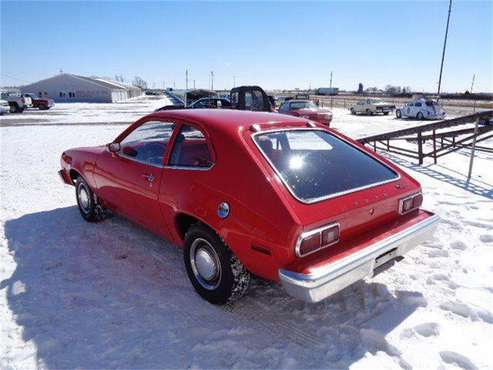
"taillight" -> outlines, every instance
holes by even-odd
[[[340,227],[338,223],[334,223],[323,227],[302,233],[297,242],[295,250],[298,257],[303,257],[315,252],[319,250],[330,246],[338,242],[339,240]]]
[[[423,197],[421,193],[417,193],[399,200],[399,213],[401,214],[405,214],[418,208],[422,205]]]

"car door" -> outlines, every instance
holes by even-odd
[[[214,182],[214,176],[211,170],[214,165],[215,157],[210,139],[206,132],[199,127],[188,123],[183,123],[174,139],[168,162],[163,171],[160,194],[161,212],[167,220],[172,220],[178,210],[187,214],[196,215],[207,217],[207,212],[210,212],[211,192],[210,184]],[[173,236],[178,239],[178,234]]]
[[[167,231],[158,203],[159,191],[164,157],[175,126],[173,122],[165,122],[150,120],[142,123],[127,134],[124,138],[119,140],[120,148],[117,152],[105,151],[97,160],[95,172],[95,179],[98,189],[98,194],[110,208],[130,219],[157,233],[166,235]]]
[[[414,112],[415,108],[414,107],[414,103],[410,102],[412,103],[407,103],[405,109],[405,115],[409,117],[415,115]]]

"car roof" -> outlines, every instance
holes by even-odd
[[[289,103],[294,103],[309,102],[313,102],[309,99],[293,99],[291,100],[286,101]]]
[[[287,115],[284,115],[276,113],[244,111],[231,109],[185,109],[181,110],[172,110],[157,112],[150,115],[154,118],[159,118],[163,119],[170,118],[198,123],[202,123],[206,128],[210,128],[222,131],[236,132],[240,128],[249,129],[253,124],[257,124],[261,126],[281,126],[294,127],[306,126],[308,120]]]

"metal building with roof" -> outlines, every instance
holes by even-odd
[[[31,93],[41,97],[48,97],[53,99],[57,102],[82,102],[105,103],[112,103],[119,102],[143,95],[142,89],[112,81],[66,73],[61,74],[27,85],[20,87],[21,93]]]

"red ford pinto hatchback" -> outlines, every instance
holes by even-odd
[[[375,274],[399,261],[405,253],[431,235],[439,217],[419,208],[423,200],[419,183],[389,161],[340,133],[308,120],[279,114],[225,110],[171,110],[147,115],[133,124],[108,145],[67,150],[62,154],[60,176],[66,184],[75,185],[77,202],[82,217],[88,221],[102,220],[107,208],[137,223],[184,248],[184,263],[192,285],[203,298],[214,304],[223,304],[242,296],[247,290],[251,274],[274,281],[280,281],[290,295],[309,302],[320,301],[358,280]]]

